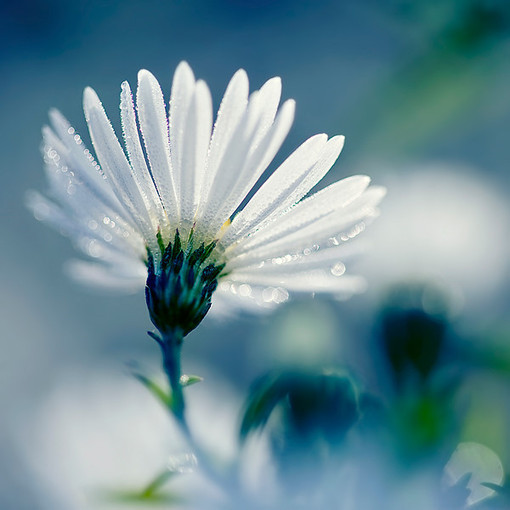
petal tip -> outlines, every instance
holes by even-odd
[[[146,81],[157,81],[153,74],[149,71],[145,69],[140,69],[137,74],[137,78],[139,84]]]
[[[195,81],[195,77],[193,71],[191,67],[186,60],[182,60],[178,65],[175,70],[174,75],[174,81],[178,79],[183,79],[183,77],[185,81]]]

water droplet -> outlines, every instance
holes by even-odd
[[[197,460],[194,454],[190,453],[174,454],[169,459],[167,465],[168,470],[172,472],[183,473],[191,473],[194,471],[198,464]]]
[[[88,223],[88,225],[89,229],[94,230],[96,230],[98,226],[98,223],[94,220],[90,220]]]
[[[346,269],[345,265],[341,262],[337,262],[330,270],[332,275],[336,276],[340,276],[344,274],[346,270]]]
[[[288,300],[289,296],[289,294],[287,290],[283,288],[279,287],[272,290],[272,301],[278,304],[282,303]]]
[[[96,258],[100,257],[102,253],[102,249],[98,242],[95,240],[91,240],[88,242],[87,249],[87,253],[92,257]]]
[[[262,298],[264,302],[268,303],[272,301],[272,294],[273,288],[271,287],[267,287],[269,288],[265,288],[262,292]]]
[[[262,292],[262,298],[264,302],[268,303],[272,302],[278,304],[282,303],[288,300],[289,294],[287,290],[283,288],[279,287],[275,288],[276,287],[266,287]]]
[[[246,284],[241,284],[239,288],[239,294],[244,297],[247,297],[251,295],[252,293],[252,289],[250,285]]]

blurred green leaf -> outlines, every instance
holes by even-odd
[[[172,404],[172,397],[169,391],[164,389],[157,383],[151,379],[144,375],[138,372],[133,372],[134,377],[142,383],[156,398],[159,401],[166,407],[164,408],[170,408]]]
[[[162,492],[163,487],[174,477],[179,473],[170,469],[166,469],[159,474],[143,488],[139,490],[119,489],[104,489],[96,496],[103,501],[136,505],[141,504],[153,506],[160,508],[164,505],[164,508],[173,507],[175,504],[182,503],[182,499],[175,494],[168,491]]]
[[[279,373],[270,373],[260,378],[254,383],[247,401],[243,415],[240,430],[240,437],[243,442],[249,434],[264,427],[277,404],[287,395],[289,382],[286,377]]]
[[[510,10],[508,2],[488,2],[475,0],[455,3],[446,15],[441,18],[441,26],[422,35],[417,41],[409,40],[407,57],[402,65],[376,85],[372,93],[362,100],[362,107],[356,105],[357,128],[348,135],[357,140],[361,151],[374,157],[399,157],[413,155],[424,149],[429,142],[450,135],[452,128],[456,127],[461,129],[471,125],[468,121],[483,113],[492,99],[490,89],[498,74],[506,67],[507,55],[505,48],[510,34]],[[416,25],[420,27],[421,11],[428,9],[428,2],[412,2],[416,12]],[[431,10],[437,12],[443,2],[437,2]]]
[[[277,406],[281,407],[285,412],[288,427],[292,429],[289,433],[296,434],[302,438],[319,435],[330,442],[337,442],[359,418],[359,411],[357,391],[351,379],[343,373],[334,371],[321,371],[317,373],[306,371],[288,370],[290,371],[273,372],[262,377],[254,384],[246,405],[240,429],[241,440],[245,440],[249,433],[264,427]]]

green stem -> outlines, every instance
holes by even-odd
[[[183,340],[183,335],[181,330],[177,329],[168,334],[163,335],[161,344],[160,344],[163,356],[163,367],[168,379],[171,390],[171,397],[170,410],[180,424],[186,428],[184,414],[185,404],[182,386],[180,382],[181,374],[181,348]]]
[[[163,356],[163,367],[168,379],[171,390],[171,397],[168,408],[175,418],[182,432],[190,447],[193,451],[200,466],[209,477],[219,485],[225,487],[231,484],[227,484],[223,476],[219,474],[210,461],[207,455],[202,450],[198,443],[196,443],[185,418],[185,402],[183,392],[183,388],[180,381],[181,375],[181,348],[184,337],[182,330],[176,329],[170,332],[161,333],[161,338],[159,339],[152,335],[158,342],[161,348]],[[157,490],[165,481],[166,477],[163,473],[155,479],[145,490],[149,491]],[[237,485],[234,490],[239,491]]]

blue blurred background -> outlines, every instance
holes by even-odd
[[[273,167],[309,136],[319,132],[346,135],[345,151],[322,185],[355,173],[366,173],[389,190],[381,215],[361,237],[366,253],[348,266],[348,271],[366,276],[369,290],[345,303],[311,296],[285,304],[271,315],[234,317],[219,322],[209,317],[186,341],[183,367],[209,366],[244,395],[255,377],[272,368],[308,364],[348,366],[372,393],[385,396],[389,386],[376,336],[382,305],[393,285],[408,282],[432,282],[448,302],[446,316],[455,338],[455,352],[467,353],[469,369],[463,388],[469,406],[459,429],[460,439],[478,441],[494,449],[510,470],[508,380],[510,373],[510,324],[508,318],[510,290],[510,142],[510,6],[507,1],[483,0],[224,0],[110,1],[22,0],[0,3],[1,218],[0,305],[1,330],[0,381],[0,508],[21,509],[47,508],[44,482],[34,478],[30,456],[40,455],[31,442],[41,407],[67,380],[63,374],[82,374],[106,364],[121,375],[127,362],[143,359],[157,372],[160,354],[144,332],[150,327],[142,293],[130,296],[104,295],[79,288],[63,274],[62,267],[75,253],[69,241],[37,223],[23,204],[27,189],[45,189],[39,135],[50,107],[58,107],[86,139],[86,128],[81,107],[82,89],[89,84],[98,92],[116,129],[120,84],[125,78],[134,86],[138,69],[147,68],[157,76],[168,98],[173,70],[183,58],[210,86],[216,109],[230,77],[240,66],[247,70],[253,89],[275,74],[282,77],[285,97],[297,100],[296,122]],[[78,383],[87,386],[87,379],[77,375]]]

